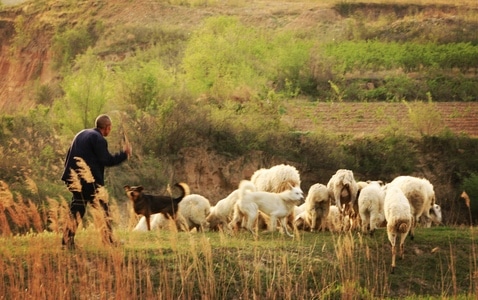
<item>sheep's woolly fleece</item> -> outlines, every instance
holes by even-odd
[[[347,210],[355,206],[358,191],[358,187],[357,183],[354,178],[353,171],[344,169],[339,169],[331,178],[327,184],[327,187],[335,202],[340,211],[344,211],[344,205],[346,210]]]
[[[211,207],[210,213],[207,218],[208,224],[209,222],[210,229],[215,230],[225,226],[232,220],[234,210],[234,206],[237,201],[239,197],[239,190],[235,190],[225,198],[218,201],[215,206]]]
[[[404,248],[404,244],[406,237],[412,226],[412,215],[410,211],[410,205],[408,200],[400,188],[393,186],[386,186],[386,193],[384,203],[384,208],[385,218],[387,222],[387,235],[392,247],[392,273],[394,272],[396,256],[396,239],[399,235],[400,241],[399,245],[400,251],[400,257],[403,258]]]
[[[208,223],[206,219],[210,212],[211,206],[209,200],[203,196],[196,194],[192,194],[187,196],[179,203],[178,214],[179,214],[178,219],[181,222],[182,230],[189,231],[194,228],[198,230],[203,230],[209,227]]]
[[[383,208],[383,204],[385,196],[385,193],[379,181],[371,181],[367,186],[363,187],[359,195],[358,200],[358,204],[360,216],[362,224],[362,232],[368,232],[369,229],[371,233],[380,226],[385,220]]]
[[[433,186],[427,179],[410,176],[398,176],[389,184],[399,187],[403,192],[409,201],[411,206],[412,213],[416,220],[423,214],[427,217],[429,217],[429,212],[435,203],[435,195]]]
[[[303,218],[306,226],[308,228],[312,231],[317,229],[321,230],[325,230],[326,223],[326,219],[329,213],[330,205],[330,198],[328,190],[326,186],[320,183],[316,183],[309,188],[308,194],[305,200],[305,208],[304,212],[300,215],[296,217],[296,221],[301,218]]]
[[[292,187],[300,187],[300,175],[298,171],[295,167],[288,165],[281,164],[271,167],[270,169],[262,168],[258,170],[251,176],[251,180],[256,187],[258,191],[264,191],[274,193],[279,193],[291,188]]]

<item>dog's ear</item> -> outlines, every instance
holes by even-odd
[[[136,189],[138,192],[142,192],[144,188],[141,186],[137,186]]]
[[[124,188],[125,191],[129,191],[131,189],[129,185],[125,185]]]

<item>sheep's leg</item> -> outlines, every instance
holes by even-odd
[[[289,227],[290,224],[290,226],[294,232],[298,229],[297,228],[295,225],[295,217],[294,213],[289,214],[286,218],[286,222]]]
[[[275,215],[271,215],[270,218],[270,222],[268,228],[269,226],[268,230],[272,232],[274,232],[277,225],[277,219]],[[281,223],[282,225],[282,221],[281,219]]]
[[[311,220],[310,231],[312,232],[316,229],[317,219],[317,213],[314,208],[313,212],[312,210],[311,212],[311,216],[310,214]]]
[[[293,237],[294,237],[294,235],[289,233],[288,228],[287,230],[286,218],[282,218],[281,217],[280,222],[284,230],[288,236]]]
[[[345,212],[344,211],[344,210],[341,204],[341,189],[337,188],[336,189],[334,193],[334,194],[336,205],[341,213]]]
[[[401,234],[400,243],[400,258],[403,259],[404,257],[404,243],[406,238],[406,234]]]
[[[390,234],[390,232],[388,236],[391,244],[392,250],[392,257],[391,272],[393,275],[396,265],[396,234]]]
[[[249,208],[251,209],[247,211],[246,216],[247,214],[246,228],[254,235],[256,235],[257,232],[253,228],[258,218],[259,212],[258,210],[254,208]]]
[[[146,215],[148,216],[145,216],[147,226],[147,230],[149,231],[151,230],[150,219],[150,215]]]
[[[239,212],[239,208],[236,206],[234,210],[234,213],[232,221],[228,223],[228,228],[231,230],[237,230],[237,226],[239,222],[243,223],[243,217],[241,213]]]
[[[417,219],[414,217],[412,217],[411,227],[409,233],[411,240],[414,240],[414,231],[415,227],[417,224]]]
[[[320,227],[319,226],[319,231],[325,231],[326,227],[326,218],[323,217],[323,215],[320,219],[319,225]]]

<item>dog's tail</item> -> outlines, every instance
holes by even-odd
[[[179,187],[182,191],[182,195],[179,197],[177,198],[181,199],[190,194],[190,190],[189,186],[185,183],[183,182],[179,182],[181,183],[176,183],[175,186]]]
[[[254,192],[256,191],[256,187],[255,186],[251,181],[247,180],[243,180],[240,182],[239,189],[239,199],[243,199],[245,194],[248,192]]]

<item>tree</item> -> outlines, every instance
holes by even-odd
[[[65,92],[64,107],[65,105],[65,112],[72,127],[83,126],[82,128],[87,128],[91,123],[102,111],[108,98],[107,94],[106,81],[108,75],[105,65],[93,53],[90,48],[85,54],[77,59],[75,66],[76,71],[65,77],[64,81],[62,86]],[[76,120],[80,120],[81,124],[75,123]]]

